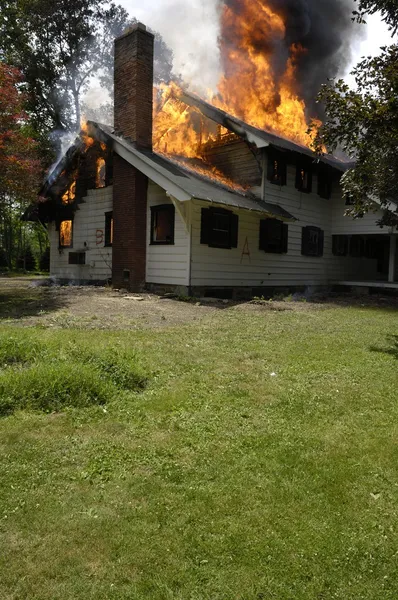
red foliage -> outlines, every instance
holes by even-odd
[[[8,195],[18,200],[34,198],[37,187],[41,170],[40,162],[37,155],[37,144],[29,133],[29,119],[24,110],[25,95],[21,90],[22,77],[17,69],[0,62],[0,196]]]

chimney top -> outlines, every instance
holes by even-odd
[[[138,30],[145,32],[149,35],[152,35],[154,38],[154,35],[148,31],[146,25],[140,22],[138,22],[128,27],[119,37],[115,39],[115,42],[126,37],[135,32]]]

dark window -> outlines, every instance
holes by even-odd
[[[355,204],[355,202],[354,197],[348,194],[344,196],[345,204],[347,206],[354,206]]]
[[[268,168],[267,179],[273,184],[277,185],[282,186],[286,185],[287,177],[287,165],[285,156],[280,152],[270,150],[268,153]]]
[[[224,209],[212,208],[207,209],[202,209],[201,220],[201,243],[212,247],[229,249],[238,247],[238,231],[239,217],[232,212]]]
[[[326,199],[330,199],[332,192],[332,173],[330,168],[326,165],[320,163],[318,169],[317,188],[317,192],[320,197]]]
[[[68,263],[71,265],[85,265],[86,263],[86,253],[84,252],[71,252],[70,251],[68,259],[69,257]]]
[[[348,236],[340,235],[334,235],[332,239],[333,241],[333,255],[336,256],[346,256],[348,255],[349,247],[349,238]]]
[[[59,228],[59,248],[68,248],[72,247],[73,243],[73,224],[72,220],[65,220],[61,222]]]
[[[113,233],[114,229],[113,218],[113,212],[109,212],[105,213],[105,246],[107,247],[111,247],[113,243]]]
[[[312,226],[302,228],[302,254],[306,256],[311,256],[318,257],[323,256],[324,242],[324,234],[323,230]]]
[[[280,254],[288,252],[288,225],[276,219],[266,219],[260,221],[260,249],[268,253],[273,253]]]
[[[175,208],[171,203],[166,205],[160,205],[151,207],[151,244],[174,244],[175,214]]]
[[[352,237],[351,235],[350,246],[350,255],[351,257],[360,258],[364,256],[365,256],[365,240],[362,236],[354,235]]]
[[[300,191],[306,193],[311,193],[312,189],[312,170],[311,165],[308,161],[303,161],[298,164],[296,168],[296,188]]]

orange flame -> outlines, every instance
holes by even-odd
[[[241,0],[233,8],[225,5],[221,15],[221,26],[222,32],[220,45],[222,61],[225,66],[225,71],[218,84],[218,94],[209,94],[207,100],[215,106],[253,126],[266,130],[306,146],[312,147],[312,138],[307,132],[310,123],[307,119],[305,101],[299,96],[297,81],[297,64],[306,49],[299,45],[292,45],[281,72],[276,77],[275,58],[286,37],[286,27],[283,15],[276,12],[261,0]],[[190,158],[202,158],[204,144],[220,139],[216,128],[195,109],[183,103],[180,99],[182,92],[178,85],[172,82],[155,90],[154,131],[153,141],[155,150],[167,155],[177,155]]]
[[[76,181],[73,181],[68,188],[62,197],[62,203],[66,205],[71,204],[73,203],[76,197]]]

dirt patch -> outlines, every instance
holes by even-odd
[[[345,296],[318,298],[314,302],[304,301],[269,301],[237,303],[221,301],[213,302],[208,300],[187,302],[176,299],[146,293],[138,295],[103,287],[65,286],[46,286],[46,281],[19,277],[17,278],[0,278],[0,318],[3,322],[27,326],[36,326],[60,328],[109,329],[128,329],[161,328],[200,321],[221,311],[267,312],[304,311],[322,310],[338,306],[382,307],[392,309],[398,309],[398,298],[390,298],[382,296],[363,296],[359,297]]]

